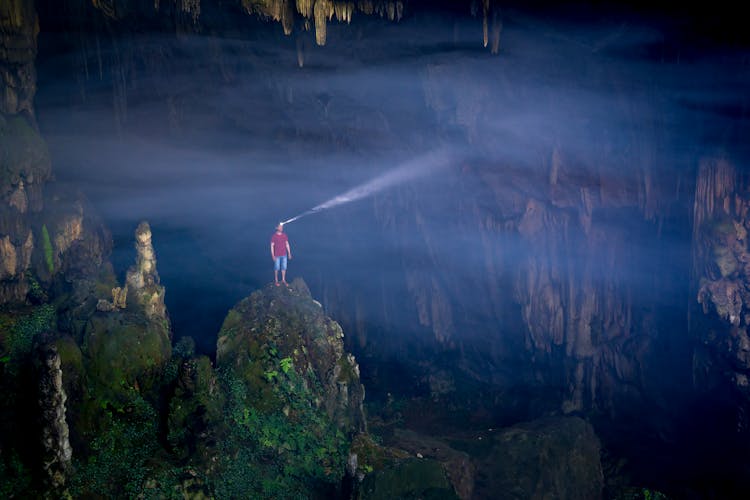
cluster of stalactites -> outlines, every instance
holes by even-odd
[[[403,15],[403,2],[397,1],[358,0],[356,3],[352,1],[322,0],[242,0],[242,5],[248,13],[264,16],[281,23],[286,35],[290,35],[293,30],[296,14],[303,16],[305,29],[309,29],[312,20],[315,31],[316,43],[321,46],[326,44],[328,22],[335,19],[340,22],[350,23],[355,11],[359,11],[367,15],[379,15],[392,21],[399,21]]]

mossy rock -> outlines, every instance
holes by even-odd
[[[171,345],[169,332],[161,322],[147,320],[142,315],[129,313],[95,313],[86,325],[84,349],[87,374],[94,397],[99,400],[102,406],[111,405],[117,408],[131,400],[131,391],[135,390],[144,395],[154,395],[160,381],[162,369],[171,356]]]
[[[361,484],[359,495],[360,500],[421,499],[448,500],[458,498],[440,463],[434,460],[413,458],[405,460],[367,476]]]
[[[67,395],[80,390],[85,374],[82,351],[71,336],[65,335],[55,340],[54,344],[60,357],[63,376],[63,382]]]
[[[209,435],[220,422],[224,405],[224,396],[220,389],[217,378],[210,361],[206,356],[181,361],[174,394],[169,403],[168,428],[168,441],[174,452],[181,458],[187,458],[197,453],[204,454]]]
[[[409,454],[403,450],[381,446],[367,433],[361,433],[354,437],[351,444],[350,453],[357,456],[357,473],[367,475],[381,470],[391,466],[399,461],[409,458]]]
[[[648,488],[638,487],[634,487],[625,487],[617,491],[611,492],[611,500],[669,500],[668,496],[660,491]]]
[[[237,304],[228,314],[220,331],[217,344],[217,367],[229,371],[247,387],[248,403],[267,412],[285,406],[285,400],[274,392],[275,380],[282,373],[292,369],[300,378],[312,402],[323,408],[342,430],[352,434],[361,431],[365,425],[360,402],[364,399],[364,390],[359,381],[359,373],[354,358],[344,352],[342,329],[337,323],[325,315],[319,303],[313,300],[307,287],[300,278],[292,283],[291,288],[269,286],[252,294]]]
[[[504,430],[496,436],[493,450],[479,468],[480,481],[475,492],[478,496],[491,495],[495,498],[512,499],[538,499],[555,498],[588,499],[602,497],[603,475],[600,459],[600,443],[591,425],[577,417],[556,417],[541,419],[517,425]]]
[[[217,497],[290,498],[316,498],[315,493],[332,492],[343,478],[352,436],[362,430],[364,419],[361,404],[364,394],[355,360],[344,352],[341,327],[325,315],[319,303],[313,300],[304,282],[295,279],[290,288],[271,285],[239,302],[226,316],[217,343],[217,369],[222,389],[226,392],[225,425],[217,432],[219,452],[213,479]]]
[[[51,177],[51,164],[48,149],[45,142],[23,115],[16,115],[0,120],[0,195],[9,192],[12,186],[17,184],[21,180],[32,180],[36,183],[42,183]]]

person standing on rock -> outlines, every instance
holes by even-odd
[[[287,260],[292,258],[290,246],[287,235],[283,231],[283,224],[279,223],[274,234],[272,235],[270,244],[271,254],[274,264],[274,269],[275,285],[280,287],[280,283],[278,277],[279,270],[281,270],[282,282],[285,286],[288,286],[285,278],[287,266]]]

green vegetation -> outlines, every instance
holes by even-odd
[[[215,494],[220,498],[252,497],[269,498],[290,498],[309,497],[311,491],[319,491],[336,484],[342,480],[348,445],[347,440],[321,408],[315,407],[311,393],[292,367],[291,358],[284,358],[278,362],[281,372],[266,378],[283,407],[264,410],[252,405],[248,398],[249,392],[244,382],[226,370],[220,376],[228,394],[227,425],[228,433],[219,444],[221,472],[214,482]]]
[[[103,400],[117,407],[129,404],[129,391],[138,385],[140,393],[153,395],[163,383],[163,370],[171,359],[171,346],[168,332],[163,329],[159,321],[145,321],[137,315],[126,313],[111,313],[104,315],[96,315],[91,318],[86,327],[84,352],[89,360],[86,367],[90,388],[98,399]]]
[[[654,489],[630,486],[624,488],[620,491],[616,491],[612,496],[614,500],[669,500],[668,496]]]
[[[157,431],[158,420],[156,411],[136,392],[132,390],[130,403],[121,411],[105,410],[100,433],[90,442],[90,453],[88,457],[75,463],[76,474],[71,477],[71,494],[76,498],[94,494],[108,498],[123,497],[133,498],[143,491],[145,483],[151,473],[149,461],[158,450]]]
[[[30,353],[33,345],[34,338],[39,334],[52,329],[56,320],[56,310],[51,304],[45,304],[34,307],[30,313],[15,319],[6,318],[7,328],[3,341],[5,354],[0,358],[0,362],[9,364],[8,369],[10,373],[16,373],[19,365]]]
[[[28,178],[32,177],[39,182],[49,178],[51,167],[47,145],[40,135],[22,114],[14,116],[9,116],[0,122],[0,185],[15,184],[21,176]]]
[[[27,492],[31,484],[31,475],[27,468],[25,467],[16,453],[12,451],[12,454],[7,457],[0,455],[0,498],[10,498],[19,497],[25,492]]]
[[[207,356],[196,356],[194,340],[185,337],[172,346],[166,325],[129,310],[87,315],[79,337],[66,332],[51,339],[60,355],[68,397],[67,412],[75,454],[68,492],[74,498],[299,498],[324,497],[338,488],[343,477],[351,440],[344,434],[350,430],[329,414],[331,404],[322,378],[341,362],[342,384],[357,376],[349,362],[338,360],[329,342],[340,337],[327,331],[317,309],[315,318],[293,316],[291,307],[281,320],[272,315],[229,314],[224,330],[235,333],[219,343],[225,357],[216,371]],[[49,304],[26,309],[25,315],[0,313],[0,356],[7,357],[0,371],[5,376],[16,359],[24,370],[36,335],[55,326],[56,310]],[[11,454],[25,444],[19,440],[0,450],[0,495],[7,497],[32,495],[29,468],[34,466]],[[362,441],[369,451],[361,469],[371,473],[380,462],[374,444]],[[19,402],[18,393],[7,391],[0,395],[0,406],[11,409]],[[314,328],[314,336],[307,337],[307,327]],[[260,322],[269,329],[261,331]]]
[[[172,453],[182,459],[195,455],[204,456],[208,454],[207,450],[213,439],[213,435],[223,424],[224,394],[219,390],[217,379],[209,359],[205,356],[199,356],[182,362],[175,380],[173,397],[169,403],[169,412],[167,420],[167,439]]]
[[[397,498],[445,499],[458,499],[440,464],[435,461],[427,459],[409,459],[393,465],[366,477],[361,487],[362,493],[361,498],[365,500],[383,500]]]
[[[46,225],[42,225],[42,242],[45,260],[47,267],[50,274],[54,274],[54,256],[53,249],[49,233]]]
[[[666,500],[669,498],[662,493],[658,491],[649,489],[647,488],[642,489],[643,499],[646,500]]]
[[[48,296],[46,292],[42,287],[39,282],[33,274],[27,271],[26,275],[26,279],[29,285],[29,291],[27,294],[28,299],[35,304],[39,304],[47,302],[49,300]]]

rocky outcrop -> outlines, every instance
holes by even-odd
[[[58,490],[64,488],[71,466],[72,450],[69,438],[69,430],[66,418],[66,405],[67,397],[63,384],[63,373],[61,367],[61,359],[54,345],[49,345],[40,349],[39,402],[41,413],[42,441],[43,449],[43,467],[52,488]]]
[[[411,457],[417,457],[436,461],[441,464],[458,498],[465,500],[473,498],[476,474],[476,467],[469,454],[452,448],[447,442],[434,437],[422,435],[410,430],[395,429],[393,437],[389,441],[390,445],[408,452]]]
[[[561,417],[544,419],[516,425],[495,435],[492,451],[479,466],[479,480],[476,494],[478,498],[529,499],[560,498],[571,499],[594,499],[602,497],[604,483],[600,455],[600,443],[592,427],[580,418],[572,417]]]
[[[125,288],[115,287],[112,290],[112,300],[108,301],[104,299],[100,299],[97,303],[96,310],[104,312],[112,312],[121,309],[125,309],[127,306],[127,296],[128,288],[126,284]]]
[[[309,392],[308,396],[315,406],[324,410],[327,415],[345,433],[352,435],[365,430],[366,425],[363,411],[364,389],[359,380],[359,367],[352,355],[344,351],[343,331],[337,323],[325,315],[319,303],[313,300],[305,283],[299,277],[291,284],[291,288],[269,286],[238,303],[225,320],[217,341],[217,365],[232,370],[256,392],[250,399],[268,398],[265,404],[274,400],[272,380],[293,369]]]
[[[25,273],[31,265],[31,257],[36,241],[29,216],[29,212],[38,213],[43,207],[42,186],[51,176],[49,156],[45,142],[40,137],[35,121],[33,101],[36,90],[36,71],[34,66],[37,48],[38,21],[33,2],[26,0],[10,0],[0,5],[0,304],[24,302],[30,286]]]
[[[135,265],[130,267],[126,276],[127,288],[133,302],[140,305],[148,318],[155,321],[167,321],[166,307],[164,303],[165,288],[161,286],[159,276],[157,271],[155,254],[151,240],[151,231],[148,222],[140,222],[135,232],[135,247],[137,252]]]
[[[743,397],[746,403],[750,403],[750,251],[748,247],[748,230],[750,226],[750,196],[747,179],[728,158],[703,158],[699,169],[694,203],[693,250],[693,283],[697,302],[701,307],[702,317],[698,316],[692,326],[693,333],[697,338],[701,347],[696,351],[694,362],[694,376],[699,387],[711,390],[713,384],[726,382],[725,377]]]
[[[88,378],[94,385],[98,397],[109,404],[121,405],[130,400],[129,392],[134,389],[138,392],[147,393],[158,388],[164,366],[171,357],[171,333],[163,298],[165,289],[159,283],[155,254],[151,242],[151,232],[148,223],[142,222],[135,231],[137,256],[135,265],[130,268],[127,274],[128,284],[125,288],[130,295],[126,310],[121,307],[125,304],[125,295],[121,289],[113,299],[112,307],[99,308],[87,321],[84,332],[86,367]]]
[[[209,462],[211,454],[210,447],[216,439],[215,435],[219,428],[225,398],[210,360],[204,356],[180,360],[179,370],[174,394],[169,403],[168,428],[168,441],[174,452],[182,458],[197,457],[204,463]]]
[[[429,459],[412,458],[389,466],[369,476],[363,481],[358,498],[362,500],[383,500],[397,498],[437,498],[451,500],[459,498],[454,491],[439,462]]]
[[[29,116],[33,116],[33,100],[36,88],[36,71],[34,65],[37,48],[37,36],[39,29],[37,15],[33,2],[26,0],[6,0],[0,6],[0,81],[2,85],[0,93],[0,114],[9,115],[15,115],[24,112]]]

